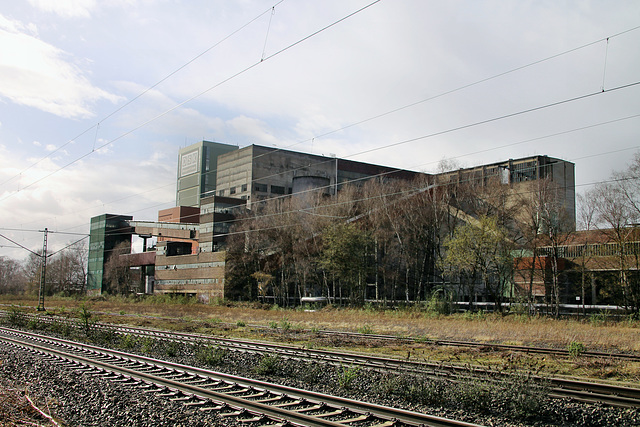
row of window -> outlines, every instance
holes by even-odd
[[[624,244],[624,248],[623,249],[619,243],[596,244],[573,246],[561,246],[557,248],[559,257],[564,258],[573,258],[597,256],[617,256],[621,254],[628,255],[640,254],[640,242],[629,242]],[[537,255],[547,256],[551,256],[553,252],[553,248],[550,247],[538,248]]]
[[[270,185],[270,193],[272,194],[283,195],[287,194],[287,188],[283,186],[274,185]],[[267,184],[255,183],[253,186],[253,191],[267,193],[269,189]],[[228,195],[231,196],[235,195],[238,191],[238,187],[235,186],[228,189]],[[239,189],[239,192],[246,192],[248,188],[247,184],[242,184]],[[227,194],[225,189],[220,189],[222,190],[218,190],[218,195],[223,197]],[[289,187],[288,191],[289,195],[291,193],[291,189]]]

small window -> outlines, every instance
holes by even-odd
[[[241,187],[241,192],[246,192],[247,190],[247,184],[242,184]]]
[[[230,190],[230,194],[233,195],[236,193],[236,187],[231,187]]]
[[[255,184],[254,186],[254,190],[260,192],[267,192],[267,185],[265,184]]]
[[[224,195],[224,190],[219,190],[218,195],[221,197],[225,196]]]
[[[281,195],[285,194],[285,187],[281,186],[271,185],[271,193],[274,194],[281,194]]]

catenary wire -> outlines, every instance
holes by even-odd
[[[242,75],[263,63],[287,51],[292,48],[338,24],[378,3],[383,0],[375,0],[367,5],[302,38],[291,44],[235,73],[210,87],[151,118],[99,146],[91,151],[81,156],[50,173],[36,180],[16,191],[0,199],[1,202],[14,195],[40,182],[61,171],[107,146],[112,144],[170,113],[216,88]]]
[[[50,157],[93,129],[97,129],[96,130],[92,152],[96,150],[95,144],[97,137],[100,124],[104,122],[155,88],[199,59],[203,56],[247,27],[266,14],[272,11],[285,0],[280,0],[274,5],[229,34],[206,49],[167,75],[151,86],[147,88],[131,99],[105,116],[100,120],[42,158],[32,164],[20,172],[1,183],[0,186],[6,184],[46,159]]]
[[[404,142],[399,142],[402,143],[411,142],[409,141],[402,141]],[[377,149],[386,148],[386,146],[384,147],[379,148]],[[594,95],[592,94],[590,95],[585,95],[588,96]],[[333,159],[332,159],[328,161],[333,161]],[[494,149],[496,148],[491,148]],[[357,153],[360,154],[362,153]],[[629,31],[631,31],[630,29]],[[593,124],[592,126],[594,126]]]
[[[573,132],[588,129],[595,127],[618,122],[624,120],[640,117],[640,114],[639,114],[598,123],[548,135],[529,139],[486,149],[464,154],[457,157],[463,157],[515,145],[539,140],[544,138],[548,138]],[[402,170],[399,169],[388,168],[391,169],[387,172],[369,177],[352,180],[343,182],[342,184],[347,184],[363,180],[382,176],[400,171]],[[165,205],[170,202],[163,203],[126,213],[129,214],[143,210],[147,210],[158,206]],[[278,196],[262,200],[267,201],[287,197],[285,196]],[[391,144],[392,145],[397,145],[415,140],[415,137],[414,139]],[[331,158],[326,161],[329,162],[333,162],[337,159]],[[427,135],[418,139],[430,137],[433,135]],[[452,132],[458,129],[456,128],[445,132]],[[266,179],[270,177],[263,177],[260,179]],[[541,106],[535,109],[543,108]],[[438,135],[444,132],[438,132]],[[600,92],[594,93],[599,95]],[[575,99],[579,99],[582,97],[574,98]],[[472,126],[470,125],[466,125],[465,127]],[[548,105],[556,105],[556,103]],[[20,229],[16,229],[17,231],[21,231]],[[512,116],[512,114],[506,116]],[[358,155],[359,153],[353,154]]]
[[[389,111],[346,126],[339,129],[333,130],[320,135],[316,135],[313,139],[322,137],[385,116],[449,94],[504,76],[509,74],[559,57],[605,41],[608,43],[610,39],[637,30],[640,26],[637,26],[568,50],[509,70],[442,93]],[[136,97],[136,99],[188,65],[222,42],[230,37],[266,13],[273,10],[270,8],[236,31],[202,53],[175,71],[153,86]],[[308,139],[289,146],[284,148],[289,148],[308,141]],[[288,48],[286,48],[281,51],[275,53],[267,58],[274,56]],[[329,25],[321,30],[307,37],[307,38],[329,27]],[[115,112],[103,119],[103,121],[115,113]],[[273,6],[274,8],[282,2],[282,1]],[[8,197],[16,193],[12,193],[7,196]],[[214,170],[207,173],[212,173],[216,170]],[[352,15],[349,15],[342,20],[347,18]],[[336,21],[333,25],[341,21]],[[116,112],[125,107],[124,106],[119,109]],[[103,147],[109,144],[107,142]],[[370,7],[373,3],[366,7]],[[357,10],[354,14],[361,10]],[[64,168],[71,164],[67,164]],[[23,190],[28,187],[24,187]]]

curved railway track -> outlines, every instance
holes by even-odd
[[[562,357],[571,357],[571,351],[564,349],[545,347],[538,347],[491,343],[482,343],[465,341],[429,339],[378,334],[369,334],[353,332],[328,330],[314,330],[313,334],[320,336],[331,336],[356,339],[361,340],[374,340],[394,342],[416,343],[420,343],[438,346],[477,348],[518,352],[528,354],[537,354],[550,355]],[[605,358],[635,362],[640,362],[640,354],[606,352],[601,351],[584,350],[580,352],[580,357]],[[259,329],[273,330],[274,328],[261,325],[246,325],[252,328]],[[33,314],[23,313],[28,318],[38,318],[46,321],[47,316],[37,316]],[[219,325],[231,328],[236,327],[236,324],[224,323],[219,323]],[[106,324],[96,324],[96,326],[114,327],[116,325]],[[8,311],[0,310],[0,316],[6,317]],[[57,317],[55,321],[61,321]],[[114,314],[112,313],[102,313],[105,314]]]
[[[446,427],[459,426],[472,427],[477,425],[418,413],[264,382],[187,366],[141,356],[30,333],[0,328],[0,340],[3,344],[22,348],[89,374],[100,375],[131,387],[141,387],[165,397],[205,410],[216,411],[223,417],[236,417],[240,422],[256,425],[339,426],[431,426]]]
[[[185,342],[204,342],[234,350],[258,353],[271,353],[283,356],[306,360],[312,360],[340,365],[346,364],[375,369],[427,374],[431,376],[448,376],[461,374],[466,375],[471,370],[466,366],[448,365],[423,361],[415,361],[351,353],[303,348],[269,343],[213,337],[209,337],[204,335],[161,331],[144,328],[135,328],[111,325],[119,332]],[[622,386],[560,378],[536,376],[534,379],[549,386],[551,397],[560,398],[570,398],[587,403],[602,403],[614,406],[627,407],[640,407],[640,389]],[[495,373],[476,367],[471,372],[479,374]]]
[[[373,369],[412,373],[436,377],[446,376],[454,381],[457,376],[482,375],[509,375],[481,368],[420,361],[324,350],[313,349],[247,340],[221,338],[197,334],[173,332],[108,324],[94,324],[93,327],[114,330],[118,333],[196,344],[208,344],[232,350],[262,354],[276,354],[284,357],[342,365],[358,366]],[[556,398],[568,398],[587,403],[602,403],[614,406],[635,408],[640,407],[640,388],[564,378],[553,377],[533,376],[532,379],[548,387],[550,396]],[[505,350],[532,352],[532,347],[510,346],[500,346]],[[629,355],[621,355],[625,360],[640,361],[640,357]],[[55,321],[45,317],[39,316],[42,321]],[[378,338],[386,336],[373,336]]]

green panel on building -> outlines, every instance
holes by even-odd
[[[132,233],[132,229],[128,221],[133,220],[132,216],[105,214],[91,218],[88,267],[87,288],[88,295],[99,295],[105,290],[103,280],[104,266],[114,248],[122,242],[127,242],[131,245]]]

